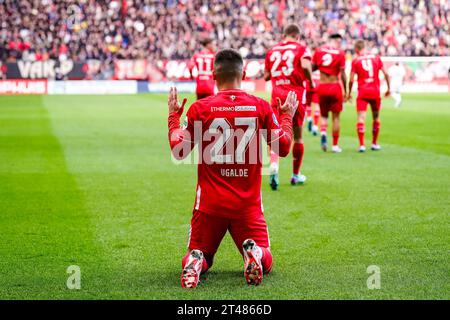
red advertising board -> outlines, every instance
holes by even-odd
[[[46,94],[48,86],[47,85],[47,80],[38,80],[18,79],[10,80],[0,80],[0,94],[15,94],[19,95],[24,94]]]

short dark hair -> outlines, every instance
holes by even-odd
[[[342,40],[343,38],[341,34],[337,33],[334,33],[330,35],[329,38],[332,39],[337,39]]]
[[[236,50],[230,48],[228,49],[223,49],[217,52],[215,56],[214,65],[214,69],[216,76],[219,80],[225,81],[232,80],[236,78],[241,76],[243,71],[243,59],[240,53]]]
[[[290,24],[286,26],[283,31],[283,35],[288,36],[296,37],[300,35],[300,29],[298,25],[294,24]]]
[[[365,44],[364,40],[360,39],[356,41],[355,44],[355,50],[356,50],[360,51],[364,49],[365,45]]]
[[[203,47],[204,45],[204,47],[213,42],[213,39],[209,37],[206,37],[202,39],[201,38],[200,43]]]

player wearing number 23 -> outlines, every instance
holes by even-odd
[[[283,104],[289,92],[294,90],[301,99],[301,103],[293,119],[293,126],[294,142],[292,151],[293,153],[293,174],[291,180],[292,185],[303,184],[306,180],[306,176],[300,173],[302,161],[304,153],[304,146],[302,136],[302,129],[305,115],[306,105],[306,84],[311,91],[315,87],[312,78],[311,54],[309,49],[300,43],[300,28],[294,24],[288,24],[283,31],[283,41],[268,50],[265,60],[264,80],[271,80],[272,87],[271,104],[276,114],[278,113],[277,107],[279,99]],[[275,153],[271,152],[270,161],[270,185],[273,190],[277,190],[279,185],[278,177],[279,161],[278,157]]]

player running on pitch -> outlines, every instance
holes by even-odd
[[[327,137],[328,115],[330,111],[332,114],[332,133],[333,141],[332,152],[339,153],[342,151],[338,144],[340,132],[340,114],[343,109],[343,97],[342,89],[346,96],[346,83],[347,81],[345,71],[345,54],[341,48],[341,44],[342,36],[338,34],[331,34],[328,45],[316,49],[313,58],[313,70],[320,70],[320,84],[316,90],[318,95],[321,114],[320,128],[321,136],[321,146],[323,151],[327,151]]]
[[[391,66],[388,70],[389,78],[390,76],[391,95],[395,102],[394,106],[397,108],[401,106],[402,100],[401,92],[405,75],[406,75],[406,71],[405,68],[402,63],[398,62],[395,63],[395,64]]]
[[[357,115],[357,132],[359,140],[359,152],[365,152],[366,149],[364,140],[365,124],[367,105],[369,104],[372,110],[373,122],[372,130],[373,134],[372,145],[371,149],[375,151],[381,149],[377,142],[380,129],[380,110],[381,106],[379,73],[380,71],[384,74],[387,86],[385,97],[390,95],[390,80],[388,75],[379,56],[372,54],[365,54],[364,49],[365,45],[363,40],[358,40],[355,44],[355,49],[356,57],[353,59],[352,64],[347,100],[351,101],[351,92],[355,77],[358,76],[358,96],[356,101]]]
[[[309,49],[299,43],[300,37],[300,30],[297,25],[291,24],[286,27],[283,32],[283,41],[271,48],[266,55],[264,77],[266,81],[271,80],[272,88],[271,105],[277,115],[277,100],[280,99],[283,103],[290,91],[295,91],[298,97],[302,98],[301,106],[298,108],[293,120],[293,127],[294,141],[292,155],[293,153],[293,174],[291,180],[292,185],[302,184],[306,181],[306,177],[300,173],[300,169],[304,153],[304,146],[302,136],[302,130],[305,114],[305,95],[304,81],[308,82],[313,90],[314,86],[311,76],[312,72],[311,59],[311,55]],[[270,154],[270,185],[273,190],[277,190],[279,183],[278,175],[279,163],[278,155],[271,151]]]
[[[189,70],[192,78],[194,78],[193,72],[194,66],[197,70],[197,76],[195,77],[196,83],[196,92],[197,100],[213,95],[214,95],[215,83],[213,77],[213,65],[215,53],[215,44],[213,40],[208,38],[200,42],[202,43],[203,49],[201,52],[195,54],[191,59],[189,66]]]
[[[213,73],[219,92],[214,95],[193,103],[186,114],[187,120],[184,130],[180,128],[180,120],[186,100],[181,105],[178,101],[176,88],[171,89],[168,102],[169,110],[168,126],[170,147],[175,158],[184,159],[197,143],[199,147],[198,181],[187,253],[182,261],[181,286],[187,288],[193,288],[197,286],[200,274],[207,271],[212,265],[214,256],[223,237],[228,230],[244,259],[244,274],[248,284],[258,285],[262,281],[263,272],[268,273],[272,267],[272,255],[270,251],[266,222],[263,213],[261,194],[262,148],[260,144],[262,136],[273,150],[283,157],[289,153],[292,140],[292,118],[298,105],[296,92],[289,93],[284,104],[278,99],[280,114],[280,125],[270,105],[264,100],[246,93],[240,89],[241,81],[245,76],[242,56],[234,49],[223,49],[216,54]]]

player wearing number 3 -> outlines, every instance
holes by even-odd
[[[223,237],[228,230],[244,258],[244,274],[248,284],[258,285],[262,280],[263,272],[268,273],[272,267],[272,255],[269,248],[269,241],[266,222],[264,216],[261,195],[262,148],[261,144],[263,138],[273,150],[283,157],[288,155],[292,141],[292,118],[298,106],[297,96],[295,92],[288,93],[285,103],[279,106],[280,117],[278,121],[269,104],[264,100],[240,90],[241,81],[245,76],[242,56],[234,49],[223,49],[215,55],[213,75],[219,90],[218,94],[196,101],[189,109],[186,115],[187,119],[185,128],[180,128],[180,120],[186,100],[179,104],[176,89],[172,88],[168,99],[169,113],[168,124],[170,145],[174,158],[183,159],[191,152],[195,144],[199,145],[198,179],[196,196],[189,234],[188,251],[182,261],[181,285],[186,288],[197,287],[200,275],[212,266],[214,256]]]
[[[293,174],[291,180],[292,185],[302,184],[306,181],[306,177],[300,173],[300,169],[304,152],[304,146],[302,138],[302,129],[305,115],[306,105],[306,92],[304,86],[305,81],[310,84],[309,88],[313,91],[314,85],[312,78],[311,54],[308,48],[299,43],[300,37],[300,30],[297,25],[291,24],[284,29],[283,36],[284,40],[271,48],[266,54],[264,78],[266,81],[271,80],[272,88],[271,104],[276,115],[278,112],[279,99],[283,104],[289,92],[294,90],[301,99],[301,103],[294,117],[293,122],[294,143],[293,146]],[[273,190],[277,190],[279,184],[278,177],[278,158],[277,154],[271,151],[270,164],[270,185]]]
[[[380,129],[380,120],[379,116],[381,104],[380,91],[380,85],[379,72],[381,71],[384,75],[387,85],[386,98],[390,93],[390,86],[389,75],[384,69],[382,61],[378,55],[364,53],[364,40],[358,40],[355,44],[355,52],[357,56],[353,59],[352,64],[347,100],[351,100],[351,92],[353,85],[355,74],[358,78],[358,96],[356,101],[357,115],[357,132],[360,144],[359,148],[359,152],[366,151],[364,139],[366,112],[368,103],[371,107],[373,117],[372,138],[372,145],[371,149],[375,151],[381,149],[377,142]]]
[[[345,54],[341,48],[341,44],[342,36],[338,34],[331,34],[328,45],[316,49],[313,58],[313,70],[320,70],[320,84],[317,89],[317,93],[319,97],[319,103],[321,114],[320,128],[321,136],[321,146],[323,151],[327,151],[327,137],[328,115],[331,111],[332,115],[332,131],[333,141],[332,152],[337,153],[342,151],[338,144],[340,132],[340,114],[343,109],[343,97],[342,89],[346,95],[346,89],[345,58]]]

